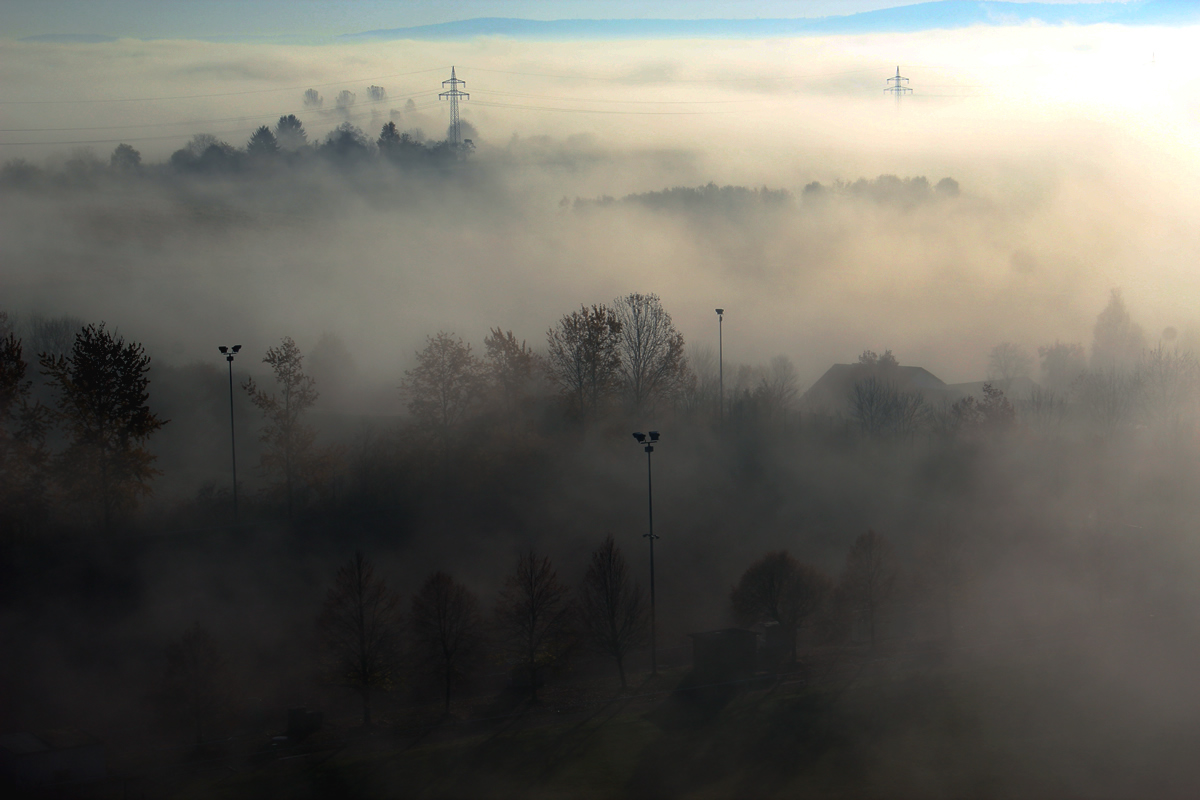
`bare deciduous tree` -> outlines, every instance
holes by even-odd
[[[166,661],[163,682],[157,699],[166,715],[182,721],[194,730],[197,745],[202,745],[205,728],[219,711],[223,700],[223,680],[224,662],[215,641],[207,629],[197,622],[188,628],[178,641],[171,642],[166,649]]]
[[[645,642],[649,622],[648,609],[642,589],[630,576],[626,561],[610,534],[592,554],[580,591],[581,622],[592,646],[616,660],[622,689],[626,688],[627,684],[624,662],[629,651]]]
[[[1032,355],[1021,345],[1010,342],[1003,342],[990,349],[988,359],[988,378],[1000,383],[1001,388],[1006,390],[1010,387],[1013,380],[1020,377],[1027,377],[1031,374],[1034,362]]]
[[[557,325],[548,331],[548,358],[551,373],[561,389],[581,418],[587,418],[596,412],[606,398],[615,389],[621,366],[619,347],[622,326],[615,314],[603,305],[593,305],[564,316]]]
[[[509,576],[497,604],[496,617],[507,653],[528,673],[531,689],[531,699],[536,702],[539,671],[558,665],[568,656],[574,645],[575,608],[570,601],[569,590],[559,580],[548,557],[539,558],[531,551],[520,556],[514,570]]]
[[[851,415],[858,423],[863,432],[871,436],[910,436],[919,430],[929,410],[922,396],[914,392],[903,392],[892,383],[875,376],[871,376],[855,383],[849,398]]]
[[[303,367],[303,356],[291,336],[283,338],[280,346],[270,348],[263,360],[273,371],[278,393],[268,393],[258,387],[252,378],[241,385],[250,396],[252,403],[263,412],[266,422],[260,434],[260,441],[266,446],[260,461],[264,471],[278,473],[282,476],[288,516],[292,518],[297,494],[302,487],[304,473],[312,466],[314,459],[312,450],[316,435],[315,430],[303,422],[303,415],[318,399],[314,379],[305,374]]]
[[[436,674],[443,681],[445,709],[449,711],[453,683],[469,670],[481,653],[483,625],[478,601],[474,594],[445,573],[439,571],[431,575],[412,599],[410,618],[410,629],[416,656],[422,666]]]
[[[742,624],[750,625],[765,619],[778,623],[784,634],[792,661],[796,660],[796,628],[808,617],[820,608],[832,589],[832,582],[821,570],[798,561],[786,551],[775,551],[767,554],[746,569],[731,593],[731,602],[735,615]]]
[[[391,689],[397,674],[401,621],[401,599],[388,588],[386,580],[376,576],[372,562],[360,552],[356,552],[354,558],[338,570],[334,584],[329,590],[318,620],[318,626],[326,657],[327,677],[335,684],[355,690],[361,696],[364,727],[371,724],[371,691]]]
[[[837,590],[840,601],[846,604],[847,609],[863,615],[867,623],[871,648],[875,649],[877,638],[877,629],[884,613],[895,597],[898,572],[891,546],[885,538],[871,530],[857,538],[848,554]]]
[[[620,323],[620,337],[618,347],[622,385],[630,408],[636,411],[677,391],[685,385],[689,372],[686,359],[683,335],[674,327],[671,317],[664,309],[658,296],[654,294],[631,293],[614,301],[614,312]]]

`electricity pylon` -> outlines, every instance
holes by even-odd
[[[443,82],[443,87],[450,86],[449,90],[439,94],[439,99],[450,99],[451,122],[450,126],[452,143],[456,145],[461,145],[459,106],[459,98],[469,99],[469,94],[458,90],[459,85],[465,86],[466,82],[456,78],[454,66],[452,66],[452,78]]]
[[[909,79],[900,75],[899,67],[897,65],[896,75],[887,79],[887,87],[884,92],[892,93],[898,106],[902,96],[906,94],[911,94],[913,90],[906,85],[909,81]]]

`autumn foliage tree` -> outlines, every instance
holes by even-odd
[[[269,349],[263,361],[272,367],[277,391],[270,393],[260,388],[252,378],[242,384],[252,403],[262,411],[266,419],[259,438],[265,447],[261,460],[264,471],[281,476],[288,516],[292,518],[298,494],[304,486],[305,473],[311,471],[315,461],[314,454],[315,430],[304,422],[304,414],[319,398],[314,379],[304,373],[302,355],[292,337],[284,337],[280,345]]]
[[[415,657],[419,666],[439,677],[443,684],[445,709],[449,710],[453,685],[476,664],[483,650],[483,624],[478,600],[472,592],[447,574],[439,571],[431,575],[412,598],[409,628]]]
[[[627,685],[624,662],[628,653],[645,642],[649,625],[648,608],[643,590],[630,575],[626,561],[611,535],[592,553],[580,590],[580,621],[589,642],[595,649],[615,659],[623,690]]]
[[[154,415],[147,406],[150,359],[140,344],[125,341],[101,325],[86,325],[76,335],[71,351],[64,355],[41,354],[40,363],[50,386],[57,391],[56,418],[67,434],[67,445],[55,460],[55,472],[66,493],[95,511],[106,528],[110,527],[116,513],[133,509],[139,497],[150,493],[149,480],[158,473],[152,466],[155,458],[146,447],[149,438],[167,422]]]
[[[375,572],[372,562],[362,552],[356,552],[354,558],[338,570],[333,586],[328,591],[317,623],[325,655],[327,676],[331,683],[355,690],[361,696],[364,727],[371,724],[371,694],[375,691],[388,691],[394,686],[398,672],[402,620],[401,600]]]
[[[496,610],[496,620],[506,652],[527,674],[530,681],[531,699],[536,703],[539,673],[562,663],[573,649],[574,641],[575,609],[571,602],[569,589],[560,582],[548,557],[539,558],[530,550],[520,556],[501,593]]]
[[[817,568],[799,561],[785,551],[775,551],[767,554],[747,568],[732,591],[730,598],[735,617],[743,624],[750,625],[765,619],[778,623],[784,634],[791,660],[796,660],[796,629],[803,621],[821,608],[832,589],[832,580]]]
[[[433,435],[440,444],[444,459],[448,459],[456,434],[475,406],[480,394],[482,366],[469,345],[453,334],[444,331],[427,338],[426,347],[417,353],[417,365],[405,373],[402,390],[407,398],[408,409],[421,427]]]

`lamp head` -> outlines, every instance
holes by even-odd
[[[239,352],[242,346],[240,344],[238,345],[234,345],[232,348],[232,352],[235,354]]]
[[[223,354],[227,353],[229,349],[225,346],[219,346],[219,351]]]
[[[725,309],[721,308],[714,309],[718,315],[723,315]]]
[[[631,435],[640,443],[643,443],[646,438],[645,434],[639,432],[635,432]]]
[[[660,436],[659,432],[655,431],[649,431],[649,435],[651,442],[657,442]]]

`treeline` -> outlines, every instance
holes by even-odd
[[[349,689],[359,697],[362,725],[372,725],[374,699],[403,685],[419,704],[434,694],[448,713],[458,692],[477,685],[482,672],[503,668],[505,690],[515,690],[537,703],[539,689],[564,673],[585,653],[608,660],[622,691],[629,687],[629,656],[650,646],[651,608],[642,583],[634,578],[619,545],[609,535],[588,555],[586,570],[574,587],[561,579],[552,559],[528,549],[515,560],[490,604],[444,570],[433,571],[406,597],[361,550],[334,574],[315,624],[319,651],[311,653],[316,673],[326,685]],[[900,600],[913,598],[888,540],[872,530],[855,539],[836,581],[817,567],[797,560],[785,551],[770,552],[750,565],[728,595],[729,616],[764,635],[758,665],[769,672],[791,672],[803,666],[798,636],[806,632],[805,648],[861,641],[874,651],[895,617]],[[230,676],[217,639],[198,621],[167,645],[161,682],[155,698],[164,719],[194,734],[197,744],[213,736],[222,716],[239,710],[227,687],[241,682]],[[924,575],[952,582],[956,576],[925,569]],[[916,594],[926,595],[934,585],[927,581]],[[942,597],[950,583],[935,587]]]
[[[658,191],[630,194],[618,199],[605,195],[594,198],[576,197],[573,202],[565,197],[559,203],[560,207],[570,207],[576,211],[619,204],[636,205],[655,210],[686,212],[711,212],[726,213],[774,208],[789,207],[794,201],[792,193],[785,189],[753,188],[729,185],[719,186],[711,182],[701,187],[673,187]]]
[[[1005,341],[988,351],[988,378],[977,393],[952,401],[906,383],[890,350],[881,356],[869,350],[860,355],[843,408],[824,409],[850,418],[863,433],[873,437],[910,437],[921,434],[939,437],[977,436],[1018,429],[1050,436],[1078,432],[1108,436],[1138,428],[1172,437],[1193,428],[1200,412],[1200,362],[1192,351],[1177,345],[1178,331],[1168,327],[1152,348],[1140,326],[1133,321],[1120,291],[1112,290],[1107,307],[1096,318],[1090,355],[1081,343],[1056,342],[1037,348],[1037,358],[1021,345]]]
[[[256,129],[241,147],[207,133],[195,134],[185,146],[173,152],[165,164],[144,165],[141,153],[132,144],[118,143],[106,161],[88,150],[77,150],[57,173],[50,173],[24,159],[10,159],[0,169],[0,185],[16,188],[35,188],[44,184],[71,186],[106,177],[124,179],[159,173],[229,175],[300,168],[317,163],[344,168],[384,163],[403,168],[448,164],[467,158],[476,149],[470,138],[457,144],[447,140],[427,140],[419,129],[401,131],[392,120],[385,123],[377,136],[372,136],[350,122],[344,122],[318,140],[311,141],[302,121],[293,114],[280,117],[273,126],[263,125]]]

